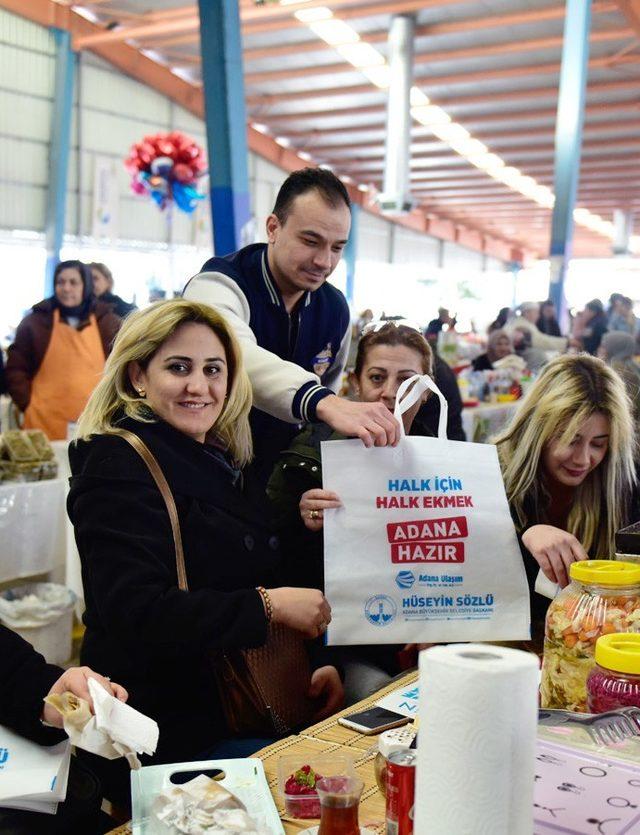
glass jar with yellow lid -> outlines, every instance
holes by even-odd
[[[591,713],[599,713],[624,707],[640,707],[640,634],[636,633],[614,634],[598,637],[595,650],[595,665],[590,672],[587,680],[588,708]]]
[[[595,663],[594,651],[597,639],[603,635],[618,633],[640,632],[640,565],[614,560],[590,560],[570,564],[570,584],[557,595],[547,610],[541,688],[541,706],[547,708],[557,708],[584,712],[587,708],[586,680]]]

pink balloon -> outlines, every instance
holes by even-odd
[[[184,163],[177,163],[174,167],[172,172],[175,179],[183,183],[189,183],[194,181],[195,179],[193,172],[190,166]]]

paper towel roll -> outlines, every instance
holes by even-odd
[[[415,835],[530,835],[533,831],[533,798],[539,674],[537,658],[530,653],[486,644],[453,644],[431,648],[420,654],[420,698],[415,810]]]

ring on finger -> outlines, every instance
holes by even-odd
[[[313,509],[309,511],[308,516],[309,519],[314,520],[318,519],[320,516],[320,511],[316,509]]]

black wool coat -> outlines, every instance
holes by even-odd
[[[81,560],[86,607],[84,618],[86,631],[80,660],[127,687],[131,705],[155,719],[160,727],[160,742],[153,762],[189,760],[228,734],[211,671],[210,652],[217,649],[258,647],[266,641],[267,621],[257,586],[280,586],[281,560],[278,541],[270,529],[268,511],[260,491],[255,497],[219,451],[209,445],[198,443],[161,421],[151,425],[126,418],[119,424],[139,435],[157,458],[174,496],[180,520],[189,592],[178,589],[174,546],[166,506],[142,459],[124,439],[106,434],[70,446],[72,476],[68,505]]]
[[[64,731],[43,726],[40,721],[44,705],[42,701],[63,672],[60,668],[47,664],[45,660],[31,645],[5,626],[0,625],[0,724],[5,725],[17,733],[43,745],[54,745],[66,738]]]

